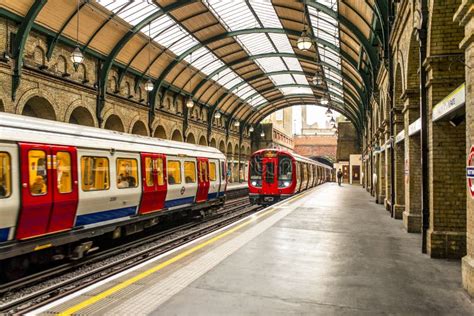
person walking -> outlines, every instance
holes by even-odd
[[[337,173],[337,175],[338,185],[341,186],[343,174],[340,168]]]

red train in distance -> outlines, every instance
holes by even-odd
[[[249,166],[249,176],[248,178],[249,196],[251,204],[268,205],[280,201],[295,194],[316,186],[327,181],[330,177],[332,169],[330,166],[299,155],[282,150],[274,149],[263,149],[257,151],[251,155]]]

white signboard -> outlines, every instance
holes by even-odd
[[[433,108],[432,121],[436,121],[451,113],[462,106],[465,102],[465,83],[451,93]]]
[[[411,136],[417,133],[421,130],[421,118],[419,118],[411,124],[409,126],[409,136]]]
[[[404,140],[405,136],[405,133],[403,129],[402,131],[397,134],[395,139],[396,143],[398,143]]]

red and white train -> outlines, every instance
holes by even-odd
[[[316,186],[329,180],[332,168],[327,165],[299,155],[285,151],[273,149],[263,149],[253,153],[250,159],[248,183],[250,200],[254,204],[271,204],[293,195],[297,193]]]
[[[92,240],[105,237],[116,238],[134,233],[156,224],[160,215],[178,212],[192,212],[220,206],[224,203],[227,183],[225,156],[215,148],[152,138],[4,113],[0,113],[0,260],[40,252],[60,258],[79,258],[95,247]]]

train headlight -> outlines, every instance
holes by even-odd
[[[286,181],[283,183],[284,187],[286,187],[290,186],[290,182]]]
[[[252,186],[256,186],[257,184],[257,182],[255,181],[253,181],[251,182]]]

